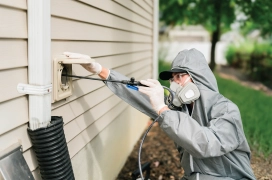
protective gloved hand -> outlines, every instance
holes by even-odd
[[[102,67],[99,63],[95,62],[92,62],[88,64],[81,64],[81,66],[85,68],[88,71],[94,74],[99,74],[101,72],[102,68]],[[63,52],[63,54],[67,56],[69,58],[78,59],[82,58],[83,59],[91,59],[91,57],[87,55],[77,53],[67,52]]]
[[[164,90],[159,81],[154,79],[149,79],[145,80],[141,80],[140,83],[150,87],[139,86],[138,89],[141,92],[149,96],[150,100],[151,103],[154,110],[159,114],[159,111],[166,106],[164,102]]]

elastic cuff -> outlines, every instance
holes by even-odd
[[[108,76],[107,74],[106,80],[108,80],[109,77],[111,72],[109,68],[108,70],[109,70]]]
[[[109,78],[109,73],[110,73],[109,69],[102,67],[102,69],[100,73],[98,74],[100,78],[104,79],[104,80]]]
[[[169,110],[168,106],[166,105],[162,107],[158,112],[159,115],[166,110]]]

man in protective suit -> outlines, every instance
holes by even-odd
[[[132,106],[155,120],[160,115],[158,122],[164,131],[175,143],[180,154],[182,167],[184,168],[185,174],[182,180],[237,180],[256,179],[250,165],[250,149],[244,134],[240,113],[238,107],[232,102],[220,94],[218,89],[216,80],[205,59],[202,53],[195,49],[181,51],[172,62],[171,69],[160,73],[160,79],[165,80],[170,80],[170,87],[175,93],[173,104],[166,105],[164,99],[164,91],[159,81],[153,79],[141,80],[140,82],[149,87],[139,86],[139,91],[130,90],[124,85],[117,83],[105,82],[112,92]],[[102,79],[117,80],[125,80],[129,78],[115,71],[103,67],[98,63],[95,62],[90,64],[82,66],[89,71],[100,76]],[[91,58],[88,56],[74,53],[64,52],[66,56],[72,58]]]

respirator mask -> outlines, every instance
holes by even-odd
[[[200,97],[200,93],[199,90],[196,85],[192,82],[188,82],[190,79],[190,77],[188,77],[183,84],[183,86],[182,86],[175,82],[174,81],[170,82],[170,89],[175,93],[173,93],[168,96],[168,100],[165,101],[168,102],[169,105],[169,99],[171,99],[173,98],[172,103],[173,104],[172,107],[175,108],[181,107],[184,104],[190,104]],[[173,97],[171,97],[172,95]]]

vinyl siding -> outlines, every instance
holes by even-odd
[[[52,39],[57,40],[65,40],[70,39],[68,40],[87,41],[102,41],[125,42],[129,42],[131,43],[135,42],[144,43],[151,43],[152,41],[152,37],[148,35],[144,35],[131,32],[129,32],[122,30],[114,29],[107,27],[95,25],[83,22],[73,21],[70,20],[57,17],[52,17],[51,19],[52,31]],[[90,32],[88,33],[83,33],[85,32]]]
[[[79,0],[79,1],[87,4],[88,5],[95,7],[104,11],[132,22],[147,27],[151,29],[153,28],[153,23],[140,15],[139,14],[132,11],[130,10],[132,9],[123,8],[126,6],[123,4],[119,4],[113,1],[105,0],[98,0],[100,1],[94,0]],[[129,1],[131,0],[127,0]],[[139,0],[141,1],[143,0]]]
[[[1,118],[0,123],[1,123],[0,130],[0,145],[1,143],[0,151],[8,147],[17,142],[19,142],[24,145],[24,150],[27,150],[31,146],[26,131],[28,120],[28,100],[26,95],[19,94],[16,88],[18,83],[27,83],[27,65],[28,67],[27,58],[27,7],[26,0],[13,0],[12,2],[8,0],[1,0],[0,3],[0,78],[0,114]]]
[[[28,65],[27,58],[27,41],[25,37],[25,39],[21,39],[2,37],[0,33],[0,71],[5,70],[22,67],[26,67]],[[5,15],[1,15],[1,10],[0,13],[0,18]],[[0,24],[0,26],[2,25],[4,24]],[[1,5],[0,7],[1,9]]]
[[[105,0],[95,1],[91,0],[79,1],[63,1],[52,0],[51,6],[52,10],[52,29],[51,33],[52,41],[52,57],[56,56],[64,51],[76,52],[89,55],[102,65],[126,75],[138,79],[150,78],[152,76],[153,36],[153,17],[152,4],[149,4],[144,1],[139,1],[137,5],[134,1],[109,1]],[[82,79],[74,79],[73,83],[74,87],[74,92],[72,96],[63,101],[57,102],[52,104],[52,115],[62,115],[65,122],[64,128],[69,151],[75,173],[76,179],[113,179],[117,176],[132,148],[146,124],[147,117],[132,109],[128,113],[127,111],[130,107],[113,94],[102,82],[98,82]],[[131,122],[132,116],[141,118],[139,127],[132,137],[133,141],[127,141],[128,148],[123,149],[115,134],[107,134],[107,130],[116,132],[122,129],[131,129]],[[99,151],[99,146],[93,146],[97,138],[105,149],[112,149],[110,154],[114,155],[119,154],[117,163],[113,157],[107,158],[106,150]],[[91,74],[79,65],[73,65],[73,74],[86,76]],[[115,149],[101,138],[105,132],[107,141],[115,142]],[[95,167],[99,167],[96,173],[91,173],[83,170],[89,169],[90,170]],[[101,164],[113,164],[114,166],[106,166],[102,167]],[[129,121],[126,127],[122,121]],[[81,161],[80,169],[76,164]],[[87,151],[90,146],[93,152]],[[128,134],[122,134],[123,137]],[[87,161],[88,157],[92,157]],[[72,11],[76,13],[70,13]]]
[[[153,65],[153,0],[118,0],[114,1],[108,0],[51,0],[51,54],[52,60],[65,51],[75,52],[89,55],[104,66],[136,79],[144,79],[152,77]],[[52,103],[52,116],[63,116],[64,122],[64,131],[76,179],[114,179],[119,172],[133,147],[146,125],[148,117],[130,107],[111,92],[102,82],[73,78],[73,94],[67,99]],[[27,83],[28,66],[27,61],[27,8],[25,0],[15,0],[11,3],[7,0],[0,0],[0,87],[0,114],[1,118],[0,123],[6,126],[0,126],[0,151],[18,141],[22,144],[25,158],[31,171],[36,179],[40,179],[39,171],[34,153],[31,147],[31,143],[27,134],[28,120],[28,99],[26,95],[19,94],[16,89],[17,83]],[[97,77],[92,75],[79,65],[73,65],[73,74],[77,75]],[[100,168],[94,173],[88,173],[86,169],[96,170],[95,166]],[[115,154],[119,156],[105,158]],[[104,167],[107,163],[113,165]],[[78,163],[83,162],[79,168]],[[109,153],[107,149],[112,149]]]
[[[137,1],[118,0],[113,0],[122,6],[126,7],[126,8],[142,17],[152,22],[152,10],[150,7],[146,7],[148,6],[144,1],[140,0],[141,1],[135,0]]]
[[[135,144],[130,142],[136,142],[139,138],[139,134],[142,130],[142,124],[146,123],[144,115],[135,111],[134,108],[127,106],[113,121],[100,132],[99,136],[95,136],[90,143],[83,147],[81,151],[75,155],[72,161],[73,166],[75,171],[75,176],[79,179],[93,179],[97,180],[106,179],[116,179],[112,177],[117,177],[118,174],[123,165],[122,161],[125,161],[127,157],[130,153],[134,145]],[[93,131],[96,127],[92,127],[94,128],[89,131]],[[114,139],[109,137],[114,136]]]
[[[137,23],[142,21],[139,17],[139,20],[135,18],[129,21],[123,18],[118,17],[118,14],[113,15],[115,11],[110,11],[105,5],[109,4],[111,8],[117,7],[121,11],[121,15],[126,15],[123,13],[127,12],[126,14],[130,13],[130,12],[112,2],[101,0],[96,2],[96,4],[86,4],[75,1],[52,1],[51,5],[52,9],[51,9],[53,17],[61,17],[67,19],[98,25],[107,27],[114,28],[136,33],[148,35],[152,36],[152,30],[149,28]],[[106,11],[109,11],[109,13],[105,13],[104,11],[101,11],[101,8]],[[107,4],[103,5],[103,1]],[[76,6],[78,8],[73,8]],[[133,22],[130,21],[137,21]]]

